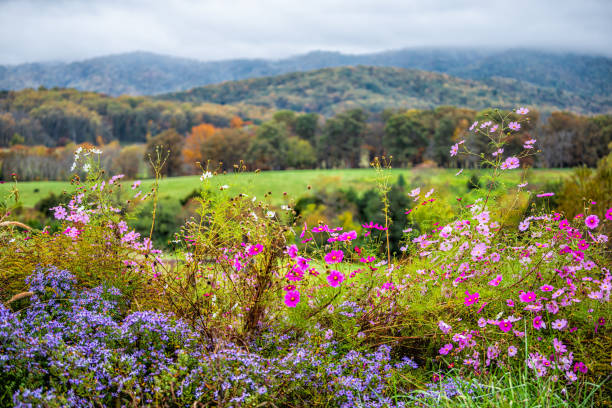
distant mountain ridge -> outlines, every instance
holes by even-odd
[[[381,111],[386,108],[430,109],[443,105],[452,105],[479,110],[492,106],[509,109],[522,105],[534,107],[544,112],[559,110],[569,110],[581,113],[612,113],[612,97],[595,95],[587,97],[576,93],[549,87],[538,86],[511,78],[493,77],[483,81],[457,78],[449,75],[420,70],[359,65],[355,67],[338,67],[226,82],[156,96],[160,99],[197,103],[206,102],[232,105],[238,102],[273,109],[287,109],[331,115],[349,109],[359,107],[371,111]]]
[[[138,52],[100,57],[72,63],[35,63],[10,66],[0,66],[0,89],[15,90],[31,87],[59,87],[100,92],[111,95],[129,94],[136,95],[150,95],[187,90],[196,87],[216,83],[334,67],[362,65],[414,69],[448,74],[459,78],[483,81],[493,85],[497,78],[507,78],[540,87],[551,88],[560,92],[569,92],[585,98],[612,95],[612,59],[605,57],[545,52],[525,49],[498,51],[463,49],[424,49],[406,49],[356,55],[318,51],[279,60],[251,59],[242,59],[208,62],[142,52]]]

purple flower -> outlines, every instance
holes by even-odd
[[[508,127],[512,130],[516,131],[520,130],[521,126],[519,123],[514,121],[515,122],[510,122],[508,125]]]
[[[291,290],[293,291],[287,291],[285,294],[284,301],[286,306],[291,307],[296,307],[300,300],[300,295],[299,291],[295,290]]]
[[[596,216],[598,215],[591,215],[587,217],[586,216],[585,222],[586,226],[590,229],[596,229],[599,224],[599,218]]]
[[[345,278],[343,274],[336,270],[331,270],[327,277],[327,280],[330,286],[334,287],[338,287]]]

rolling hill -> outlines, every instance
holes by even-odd
[[[552,88],[560,92],[567,91],[585,98],[612,95],[612,59],[606,57],[555,53],[524,49],[495,51],[491,50],[427,48],[417,48],[356,55],[318,51],[279,60],[241,59],[211,62],[138,52],[100,57],[71,63],[34,63],[0,67],[0,89],[15,90],[26,88],[50,87],[73,88],[110,94],[150,95],[185,90],[195,87],[222,82],[332,67],[362,65],[416,69],[448,74],[460,78],[484,81],[493,86],[496,82],[495,78],[500,77],[528,83],[539,87]]]
[[[220,104],[233,104],[238,102],[275,109],[289,109],[297,111],[316,112],[329,115],[352,108],[361,107],[370,111],[380,111],[386,108],[410,108],[427,109],[442,105],[451,105],[479,109],[483,109],[491,106],[511,108],[521,105],[533,106],[544,112],[556,110],[570,110],[581,113],[603,113],[612,111],[612,98],[608,96],[586,96],[557,88],[537,86],[527,82],[509,78],[494,77],[481,81],[453,77],[449,75],[417,70],[386,67],[358,66],[350,67],[326,68],[312,71],[226,82],[158,96],[162,99],[196,103],[209,102]]]

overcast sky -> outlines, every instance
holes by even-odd
[[[61,61],[80,60],[96,56],[140,50],[206,60],[237,58],[279,58],[316,50],[331,50],[352,53],[360,53],[410,47],[445,46],[490,47],[524,47],[612,55],[612,0],[483,0],[246,0],[0,0],[0,65],[52,60]]]

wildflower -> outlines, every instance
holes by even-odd
[[[473,122],[473,123],[469,129],[471,131],[478,125],[478,121],[477,121]]]
[[[526,220],[525,220],[520,223],[518,229],[522,232],[528,229],[530,225],[530,222]]]
[[[331,264],[338,263],[342,262],[343,256],[343,251],[341,250],[332,250],[331,252],[325,255],[324,259],[327,264]]]
[[[471,251],[472,259],[476,260],[477,259],[482,258],[485,254],[487,249],[487,245],[483,243],[479,243],[475,245]]]
[[[497,275],[495,278],[488,282],[489,285],[492,286],[497,286],[501,283],[502,279],[502,275]]]
[[[520,163],[518,158],[514,157],[509,157],[501,164],[500,168],[504,170],[509,169],[514,169],[519,167]]]
[[[516,131],[520,130],[521,126],[518,122],[510,122],[508,125],[508,127],[512,130]]]
[[[327,280],[330,286],[332,287],[336,287],[340,285],[340,284],[345,278],[343,274],[336,270],[331,270],[329,275],[327,276]]]
[[[525,303],[529,303],[535,301],[537,298],[536,293],[531,291],[529,292],[524,292],[519,295],[519,299],[523,302]]]
[[[554,338],[553,341],[553,346],[556,352],[562,354],[564,354],[566,351],[567,353],[567,348],[561,341],[556,338]]]
[[[586,366],[583,362],[576,362],[573,369],[574,373],[578,371],[579,371],[584,374],[585,374],[588,372],[588,368]]]
[[[452,329],[452,327],[443,321],[440,320],[438,324],[439,329],[445,334],[449,334]]]
[[[141,185],[141,181],[139,180],[135,180],[131,187],[132,191],[133,190],[140,186]]]
[[[212,172],[208,171],[206,171],[200,176],[200,180],[203,181],[207,179],[212,178],[213,176]]]
[[[512,324],[511,322],[506,320],[503,320],[499,322],[498,327],[499,327],[501,331],[506,332],[510,331],[512,328]]]
[[[546,309],[550,314],[554,314],[558,313],[559,309],[557,302],[553,300],[553,301],[550,302],[546,304]],[[554,325],[553,323],[553,327],[554,329]]]
[[[554,287],[550,285],[547,284],[540,287],[540,290],[544,292],[549,292],[555,289],[554,288]]]
[[[516,347],[511,345],[511,346],[508,347],[508,355],[509,357],[513,357],[517,354],[517,350],[518,351]]]
[[[66,210],[64,207],[60,206],[57,206],[49,209],[54,211],[54,215],[55,219],[60,220],[65,219],[67,214]]]
[[[448,355],[451,350],[453,349],[453,345],[450,343],[448,343],[441,348],[440,347],[439,354],[442,355]]]
[[[522,107],[518,109],[517,108],[516,113],[522,115],[526,115],[529,111],[530,110],[524,107]]]
[[[498,128],[499,127],[498,124],[493,125],[490,129],[491,134],[492,133],[496,131]]]
[[[586,226],[590,229],[596,229],[599,224],[599,218],[596,216],[598,215],[591,215],[587,217],[586,216],[585,222]]]
[[[575,382],[577,379],[577,377],[575,373],[571,371],[567,370],[565,374],[566,378],[571,382]]]
[[[450,152],[450,156],[453,157],[457,155],[458,149],[458,144],[454,144],[451,148]]]
[[[409,196],[414,198],[418,196],[420,193],[420,188],[415,188],[417,189],[414,189],[408,194]]]
[[[535,139],[532,139],[528,140],[524,143],[523,148],[527,149],[531,149],[535,146],[533,146],[536,141]]]
[[[469,306],[478,302],[479,300],[479,294],[480,293],[476,292],[472,294],[469,294],[469,291],[466,291],[467,296],[466,296],[464,300],[464,304],[467,306]]]
[[[606,211],[605,218],[608,220],[612,220],[612,207],[610,208]]]
[[[287,291],[285,294],[284,303],[289,307],[296,307],[300,300],[300,295],[299,291],[295,290],[290,290],[292,291]]]
[[[460,175],[463,171],[463,169],[461,169],[454,175],[456,176]]]
[[[540,198],[544,197],[548,197],[556,195],[555,194],[551,192],[547,192],[549,193],[545,193],[537,194],[536,197]]]
[[[541,316],[537,316],[533,319],[532,323],[533,327],[538,330],[543,329],[541,328],[546,328],[546,326]]]
[[[294,245],[288,246],[287,245],[286,249],[285,253],[290,256],[289,257],[293,259],[294,258],[297,256],[298,250],[297,246],[293,244]]]

